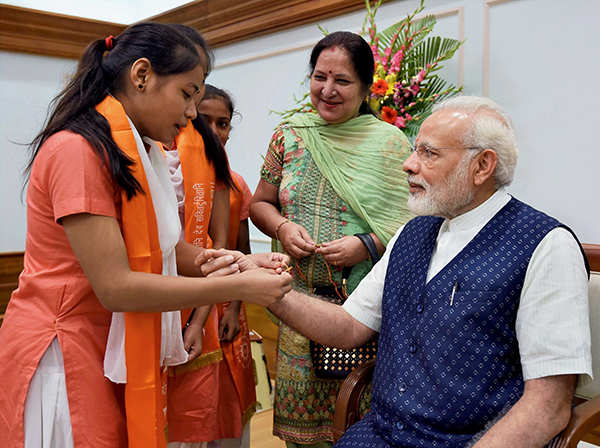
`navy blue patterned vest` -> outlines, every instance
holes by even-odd
[[[379,339],[379,348],[373,384],[372,409],[363,420],[349,430],[337,446],[344,447],[462,447],[505,408],[513,405],[522,396],[523,384],[515,324],[521,290],[530,257],[539,243],[550,230],[561,225],[558,221],[513,198],[498,212],[463,250],[426,284],[426,278],[437,236],[443,219],[434,217],[417,217],[406,225],[391,252],[383,294],[382,323]]]

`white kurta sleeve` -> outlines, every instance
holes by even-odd
[[[588,280],[582,254],[577,243],[569,231],[563,228],[557,228],[548,233],[535,250],[530,261],[524,281],[516,322],[516,332],[518,341],[524,380],[564,374],[582,374],[587,376],[584,381],[591,379],[592,375],[588,290]]]

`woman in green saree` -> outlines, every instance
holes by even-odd
[[[409,141],[399,129],[371,115],[366,100],[373,79],[374,61],[370,47],[360,36],[347,32],[336,32],[326,36],[313,48],[310,60],[311,78],[310,87],[311,101],[316,113],[299,113],[280,124],[271,140],[261,172],[261,178],[251,205],[251,218],[258,228],[278,241],[279,249],[289,254],[296,269],[294,288],[311,293],[317,288],[331,286],[332,281],[341,287],[342,267],[352,266],[346,289],[351,292],[371,268],[373,263],[365,244],[355,234],[370,235],[380,255],[397,229],[410,218],[406,205],[408,190],[402,163],[409,154]],[[274,434],[286,441],[288,447],[302,446],[326,447],[331,445],[334,407],[341,380],[317,378],[312,366],[308,340],[284,324],[280,322],[277,358],[277,371],[274,414]]]

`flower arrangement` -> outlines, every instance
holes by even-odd
[[[442,67],[441,62],[451,59],[462,43],[458,40],[436,36],[429,36],[436,22],[435,16],[429,15],[419,20],[415,20],[415,16],[424,10],[424,0],[421,0],[419,6],[403,20],[378,33],[376,28],[375,17],[377,10],[385,0],[377,0],[372,6],[369,0],[365,0],[367,12],[361,33],[370,44],[375,60],[375,74],[368,100],[371,110],[382,119],[402,129],[409,138],[415,137],[422,122],[430,113],[434,103],[462,91],[462,87],[455,86],[442,79],[437,73]]]
[[[375,70],[373,82],[367,98],[370,108],[379,118],[400,128],[409,139],[413,140],[416,136],[422,121],[430,115],[434,103],[462,91],[462,86],[455,86],[441,78],[437,73],[442,67],[441,62],[451,59],[463,42],[453,39],[429,35],[437,21],[434,15],[428,15],[416,21],[415,17],[424,10],[424,0],[420,0],[419,6],[403,20],[378,33],[374,19],[378,9],[385,0],[365,1],[367,13],[362,26],[361,34],[371,46],[375,62]],[[314,112],[313,106],[308,99],[310,95],[307,91],[301,98],[293,97],[297,107],[279,113],[284,119],[298,112]],[[324,35],[327,31],[319,27]]]

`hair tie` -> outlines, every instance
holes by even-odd
[[[113,41],[114,37],[115,36],[111,35],[105,38],[105,46],[107,51],[110,51],[113,47],[114,42]]]

